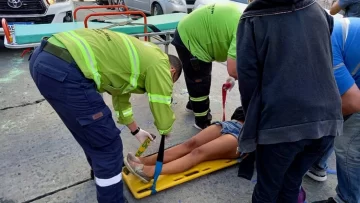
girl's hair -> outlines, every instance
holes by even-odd
[[[174,82],[176,82],[180,76],[182,72],[182,68],[183,69],[181,60],[177,57],[173,55],[169,54],[168,55],[169,61],[171,65],[175,68],[176,72],[174,78]]]
[[[245,121],[245,116],[243,111],[243,107],[241,106],[236,109],[231,117],[231,120]]]

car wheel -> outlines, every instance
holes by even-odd
[[[155,2],[152,8],[152,14],[153,16],[158,15],[162,15],[163,13],[164,15],[163,10],[160,4],[156,3]]]
[[[96,4],[99,5],[103,5],[103,1],[101,0],[95,0]]]

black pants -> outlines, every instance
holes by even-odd
[[[252,200],[253,203],[297,203],[302,179],[306,172],[312,165],[315,161],[325,153],[327,149],[333,146],[334,140],[334,136],[328,136],[314,140],[308,139],[290,143],[284,143],[265,145],[258,145],[256,151],[257,184],[254,189]]]
[[[206,123],[210,124],[211,119],[210,110],[210,101],[209,97],[211,84],[211,79],[212,63],[204,62],[200,60],[196,60],[197,67],[193,67],[191,60],[194,58],[188,49],[183,44],[177,31],[176,30],[174,36],[174,40],[172,43],[175,47],[179,57],[183,65],[183,69],[186,85],[188,90],[189,98],[190,103],[195,116],[196,123]]]

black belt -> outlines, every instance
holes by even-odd
[[[73,63],[74,61],[73,57],[71,55],[68,50],[65,49],[52,44],[48,42],[47,43],[44,47],[43,50],[65,61],[69,63]]]

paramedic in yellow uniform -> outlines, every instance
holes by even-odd
[[[211,82],[212,61],[223,62],[227,61],[227,70],[230,77],[226,80],[233,85],[228,89],[232,88],[237,77],[236,68],[236,33],[241,14],[240,8],[233,2],[217,3],[207,5],[195,10],[181,20],[178,25],[172,44],[176,47],[177,52],[180,59],[182,61],[185,79],[189,95],[189,101],[186,106],[187,111],[193,111],[195,116],[195,122],[194,126],[199,129],[204,129],[209,126],[212,118],[210,111],[210,101],[209,97]]]
[[[155,45],[124,34],[118,33],[103,29],[81,29],[73,31],[58,33],[49,38],[42,41],[40,46],[35,50],[30,59],[30,73],[40,92],[55,110],[73,136],[82,148],[93,171],[97,190],[97,199],[99,203],[124,203],[121,169],[123,164],[122,142],[119,135],[120,131],[116,126],[109,108],[104,102],[99,92],[106,92],[112,95],[113,105],[118,118],[118,122],[127,126],[131,132],[141,143],[148,138],[152,139],[151,135],[139,127],[133,119],[133,110],[129,100],[132,93],[139,94],[147,93],[151,110],[153,114],[156,126],[160,134],[165,136],[170,134],[175,117],[170,105],[173,88],[173,84],[179,77],[181,73],[181,62],[177,57],[165,54],[160,48]]]

